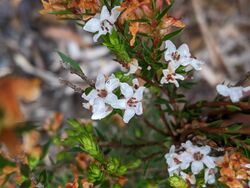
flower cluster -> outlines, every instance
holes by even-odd
[[[190,141],[185,142],[187,143],[182,143],[181,147],[176,150],[176,148],[173,144],[171,147],[169,153],[166,154],[165,157],[168,167],[168,172],[170,177],[176,175],[180,176],[185,180],[187,184],[192,185],[196,185],[196,176],[202,174],[204,174],[204,186],[207,184],[214,184],[216,180],[215,175],[217,171],[216,166],[216,161],[220,158],[210,156],[211,151],[211,147],[206,145],[207,146],[199,146],[195,145]]]
[[[163,76],[161,80],[161,84],[167,83],[171,83],[175,84],[176,87],[179,87],[179,84],[177,80],[184,80],[184,79],[183,75],[176,73],[176,71],[180,66],[185,67],[185,71],[187,72],[193,69],[198,70],[196,71],[201,70],[201,66],[203,62],[196,59],[191,56],[188,45],[187,44],[183,44],[177,49],[175,45],[169,40],[165,42],[165,46],[166,50],[164,55],[165,59],[169,64],[168,63],[168,68],[162,70]]]
[[[219,161],[218,163],[218,167],[220,167],[220,176],[219,181],[223,182],[224,183],[230,188],[237,188],[250,187],[250,164],[249,166],[250,161],[249,159],[236,152],[231,152],[233,153],[226,153],[224,156],[223,160]],[[248,182],[248,186],[247,187],[246,182]]]
[[[99,74],[96,79],[95,88],[91,90],[88,94],[85,93],[81,96],[88,102],[82,104],[85,108],[90,110],[93,112],[92,119],[97,120],[102,119],[109,115],[114,109],[119,109],[124,110],[123,120],[127,124],[131,118],[135,115],[141,115],[143,112],[142,102],[143,94],[145,87],[141,86],[139,87],[137,84],[133,87],[126,83],[120,83],[119,79],[112,74],[107,80],[103,74]],[[114,91],[119,88],[122,96],[115,95]],[[136,79],[132,83],[139,83]]]

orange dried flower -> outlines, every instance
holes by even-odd
[[[43,5],[44,9],[39,12],[42,14],[47,14],[52,12],[69,11],[67,14],[67,12],[64,14],[56,14],[57,18],[64,19],[70,18],[87,20],[88,19],[94,16],[100,9],[100,1],[98,0],[69,0],[71,1],[63,0],[41,0],[41,1]],[[86,12],[88,12],[88,14],[84,15]]]
[[[155,10],[152,6],[152,1],[150,0],[125,0],[121,5],[121,11],[123,11],[119,19],[119,23],[123,25],[125,21],[130,21],[132,20],[134,22],[130,22],[130,25],[129,30],[132,36],[132,38],[130,41],[130,45],[133,46],[135,41],[136,36],[138,32],[146,33],[146,34],[159,37],[165,35],[171,31],[170,29],[172,26],[182,28],[186,25],[185,24],[179,20],[172,17],[168,16],[167,15],[162,18],[159,24],[155,19],[155,14],[160,11],[163,7],[163,0],[157,0],[156,3],[156,8]],[[140,19],[145,19],[149,21],[147,22],[136,22],[136,20],[142,20]],[[168,4],[171,2],[167,2]]]
[[[248,171],[246,167],[244,166],[247,164],[249,164],[250,160],[239,153],[235,152],[237,153],[226,153],[224,156],[224,160],[218,163],[218,167],[221,167],[220,172],[221,177],[218,180],[224,183],[231,188],[243,188],[244,186],[244,180],[246,180],[250,177],[248,173],[246,172]]]

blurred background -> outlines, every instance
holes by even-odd
[[[63,69],[58,56],[55,51],[57,50],[67,54],[79,62],[82,68],[89,77],[94,79],[98,72],[108,74],[121,67],[112,61],[112,56],[106,48],[92,42],[92,36],[84,31],[72,21],[64,21],[58,20],[52,15],[40,15],[38,11],[42,9],[41,3],[37,0],[0,0],[0,101],[2,115],[5,126],[13,126],[13,124],[25,121],[38,122],[45,122],[52,117],[56,119],[59,125],[62,118],[66,119],[70,117],[74,117],[78,118],[89,117],[89,113],[83,109],[81,96],[74,93],[71,89],[60,84],[59,78],[65,79],[84,87],[84,83],[78,77],[71,74]],[[193,100],[202,99],[212,99],[215,95],[215,88],[216,84],[224,82],[234,84],[241,80],[250,69],[250,0],[212,0],[208,1],[194,0],[177,0],[170,14],[177,18],[181,18],[186,23],[187,27],[179,37],[175,38],[176,45],[186,42],[190,47],[192,53],[198,58],[205,62],[203,69],[194,76],[198,84],[194,88],[188,95]],[[4,136],[10,138],[10,134],[5,133]],[[0,140],[6,140],[2,134]]]

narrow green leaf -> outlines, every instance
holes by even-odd
[[[60,57],[62,60],[62,61],[68,65],[74,70],[78,72],[82,72],[82,71],[78,63],[74,60],[68,56],[63,53],[58,51],[59,52],[57,52]]]
[[[170,5],[165,8],[161,13],[157,15],[156,20],[159,21],[165,16],[170,9],[170,7],[171,9],[174,3],[174,1],[172,1]]]
[[[233,132],[234,132],[240,129],[242,126],[241,124],[234,124],[227,128],[228,131]]]
[[[179,33],[183,31],[183,27],[182,29],[179,29],[169,34],[165,35],[162,39],[158,44],[157,47],[159,48],[162,44],[164,41],[171,39],[175,36],[179,34]]]

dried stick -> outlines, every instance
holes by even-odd
[[[78,76],[83,80],[87,82],[86,83],[90,86],[94,88],[95,86],[95,82],[92,80],[88,79],[88,77],[81,71],[76,70],[71,67],[65,67],[65,63],[62,62],[64,61],[61,61],[62,67],[66,69],[66,70],[69,69],[70,73],[74,74]]]
[[[212,64],[216,67],[220,67],[228,77],[230,77],[230,73],[226,66],[225,65],[222,57],[215,40],[210,31],[209,30],[208,26],[205,19],[203,10],[202,9],[202,1],[198,0],[192,0],[192,3],[195,14],[199,25],[205,42],[210,55]]]
[[[83,89],[81,87],[74,84],[67,80],[65,80],[61,78],[59,78],[60,83],[61,83],[71,88],[77,93],[83,94],[81,93],[83,93]]]
[[[168,123],[163,110],[162,109],[160,105],[158,105],[159,110],[160,114],[160,116],[167,130],[174,142],[176,141],[175,134],[174,135],[173,131],[170,126],[169,123]]]

